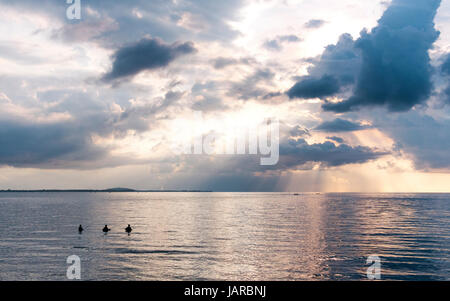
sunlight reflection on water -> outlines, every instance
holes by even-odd
[[[0,225],[3,229],[0,244],[0,280],[65,280],[67,255],[78,255],[82,261],[82,280],[366,280],[366,260],[369,255],[381,256],[382,279],[435,280],[450,280],[449,248],[450,244],[450,195],[442,194],[301,194],[297,196],[285,193],[0,193]],[[129,237],[123,230],[129,223],[135,228]],[[100,231],[106,223],[113,230],[105,235]],[[80,223],[86,231],[80,236],[76,230]]]

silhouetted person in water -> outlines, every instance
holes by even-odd
[[[112,229],[109,229],[107,225],[105,225],[102,231],[106,234]]]
[[[131,226],[130,225],[129,223],[128,225],[125,229],[125,230],[128,234],[129,236],[132,230]]]
[[[81,224],[80,223],[78,230],[79,234],[82,234],[83,230],[84,230]]]

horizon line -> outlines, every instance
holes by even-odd
[[[450,191],[446,192],[445,191],[439,192],[440,191],[428,192],[411,192],[403,191],[378,192],[356,191],[343,191],[339,192],[333,191],[326,192],[322,191],[257,191],[218,191],[199,189],[143,189],[121,188],[109,188],[105,189],[0,189],[0,193],[10,192],[30,192],[28,193],[37,192],[85,192],[89,193],[96,192],[109,192],[107,193],[120,192],[122,193],[127,192],[189,192],[212,193],[274,193],[297,194],[343,194],[347,193],[352,194],[356,193],[361,194],[430,194],[450,194]]]

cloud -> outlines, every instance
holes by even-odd
[[[229,22],[238,20],[238,15],[239,11],[247,1],[243,0],[213,1],[207,0],[201,0],[173,1],[172,4],[176,7],[167,6],[167,1],[161,0],[160,6],[165,7],[170,12],[175,11],[175,14],[182,15],[183,13],[188,12],[195,16],[196,20],[200,20],[205,24],[204,29],[196,33],[196,37],[203,40],[216,40],[227,41],[235,38],[239,35],[238,31],[233,29]],[[146,2],[148,0],[140,0]]]
[[[330,137],[326,137],[326,139],[334,141],[338,143],[343,143],[345,142],[343,138],[335,136],[328,136]]]
[[[328,45],[322,54],[319,58],[308,60],[314,65],[308,68],[309,75],[301,78],[298,81],[287,93],[290,98],[306,98],[327,97],[338,93],[343,88],[356,82],[356,76],[361,64],[361,60],[360,56],[354,47],[354,41],[351,35],[347,34],[340,35],[337,45]]]
[[[447,54],[444,60],[444,61],[440,67],[440,70],[444,76],[445,81],[448,82],[450,82],[448,80],[450,77],[450,54]],[[449,83],[448,83],[446,88],[444,88],[444,90],[441,95],[443,98],[444,103],[450,104],[450,83]]]
[[[211,97],[206,97],[202,100],[198,101],[192,105],[192,109],[199,111],[207,112],[212,111],[224,111],[228,109],[228,108],[229,107],[224,104],[223,100],[217,97]]]
[[[215,69],[223,69],[231,65],[237,65],[241,64],[243,65],[247,65],[251,64],[254,60],[250,58],[240,58],[240,59],[221,57],[217,57],[219,58],[212,59],[211,61]]]
[[[83,20],[71,23],[64,19],[65,2],[60,0],[14,1],[5,0],[2,4],[13,5],[17,10],[7,8],[7,12],[13,11],[12,21],[24,7],[33,13],[26,14],[15,42],[5,38],[0,50],[4,57],[20,63],[20,68],[5,68],[0,81],[0,102],[5,102],[0,118],[0,164],[22,167],[53,168],[80,168],[131,164],[135,158],[151,155],[142,150],[165,135],[162,119],[182,116],[191,110],[214,111],[213,115],[219,118],[241,105],[256,114],[262,104],[251,102],[232,102],[237,99],[263,99],[276,98],[277,103],[288,98],[326,98],[333,95],[342,100],[359,93],[356,87],[362,83],[368,62],[380,55],[383,63],[388,62],[396,47],[412,52],[405,54],[405,64],[393,63],[379,69],[392,73],[398,69],[401,79],[403,67],[420,58],[426,61],[422,45],[431,31],[423,27],[424,40],[417,34],[415,25],[396,27],[401,18],[393,18],[392,25],[382,21],[371,33],[364,33],[357,42],[348,34],[342,35],[337,43],[326,47],[320,56],[302,60],[309,63],[308,75],[297,79],[292,88],[285,86],[292,70],[299,70],[285,60],[264,60],[259,63],[247,56],[246,49],[230,46],[241,24],[235,21],[243,1],[184,0],[180,1],[104,1],[83,1]],[[293,141],[283,140],[280,165],[274,168],[281,172],[297,169],[310,169],[319,165],[325,167],[365,162],[379,158],[387,153],[374,148],[352,145],[331,133],[361,130],[370,127],[353,120],[372,120],[373,110],[367,118],[352,116],[347,120],[332,120],[315,128],[319,103],[303,105],[299,112],[292,111],[293,103],[277,107],[277,114],[291,124],[302,124],[310,129],[298,126],[283,133]],[[377,123],[378,128],[398,142],[398,147],[413,157],[418,168],[444,166],[450,161],[446,153],[449,128],[445,120],[412,120],[400,122],[400,129],[394,129],[396,122],[389,123],[390,130]],[[247,189],[267,189],[269,183],[277,183],[278,176],[266,181],[265,172],[274,171],[259,167],[259,157],[234,157],[221,166],[216,157],[202,165],[192,161],[191,170],[185,174],[187,180],[209,167],[210,173],[197,183],[227,179],[229,183]],[[113,82],[129,79],[141,72],[163,69],[182,60],[195,51],[194,45],[186,41],[195,41],[199,49],[208,48],[196,62],[172,77],[172,72],[154,72],[155,81],[144,84],[130,81],[113,90],[107,85],[93,85],[84,79],[106,71],[105,80]],[[276,51],[300,41],[299,35],[269,36]],[[53,49],[76,59],[64,65],[47,54]],[[111,60],[111,69],[103,70],[105,53],[116,50]],[[113,154],[135,151],[141,155],[126,154],[124,160],[112,159]],[[438,139],[415,137],[408,129],[421,135],[432,135],[437,132]],[[35,51],[28,51],[19,42],[26,41]],[[324,24],[310,22],[309,28],[317,28]],[[31,39],[27,39],[33,30],[40,29]],[[441,74],[449,75],[444,63]],[[390,35],[401,38],[388,40],[383,38]],[[36,52],[35,44],[45,50]],[[327,136],[328,142],[316,143]],[[445,85],[438,90],[444,96]],[[180,166],[174,163],[174,175]],[[265,108],[270,110],[270,102],[265,102]],[[353,111],[363,105],[350,107]],[[422,121],[427,130],[420,129]],[[381,26],[389,34],[382,34]],[[395,80],[390,84],[400,87]],[[416,5],[404,2],[406,7]],[[450,88],[446,94],[450,100]],[[44,62],[46,66],[35,66]],[[160,37],[155,39],[141,37]]]
[[[283,44],[286,43],[294,43],[302,41],[298,36],[294,35],[281,35],[283,36],[278,36],[274,39],[264,42],[263,47],[269,50],[274,51],[281,51],[283,48]]]
[[[146,103],[135,105],[123,110],[118,118],[115,119],[113,124],[115,132],[124,133],[131,129],[135,130],[138,132],[144,132],[150,130],[150,125],[155,123],[155,117],[157,114],[165,112],[168,108],[175,105],[185,94],[181,92],[168,91],[164,96],[153,99],[151,103]]]
[[[413,160],[416,169],[420,170],[441,169],[446,169],[450,168],[450,123],[448,119],[440,120],[413,110],[405,114],[383,115],[375,118],[374,125],[388,135],[395,141],[397,149],[402,151]]]
[[[450,102],[450,85],[449,85],[444,92],[444,93],[446,97],[446,100],[449,104]]]
[[[431,73],[432,69],[428,52],[440,34],[434,27],[433,19],[440,4],[440,0],[419,0],[415,1],[401,0],[394,0],[380,19],[377,26],[370,32],[363,30],[359,39],[355,41],[349,34],[342,35],[336,45],[329,45],[318,59],[310,60],[313,66],[308,69],[310,75],[299,80],[291,90],[297,87],[309,87],[312,83],[317,84],[312,79],[319,79],[325,76],[333,76],[339,83],[333,82],[332,89],[324,89],[324,93],[308,94],[312,97],[320,97],[324,98],[338,94],[347,86],[353,86],[352,96],[340,102],[330,102],[325,99],[323,109],[327,111],[340,112],[354,111],[367,106],[383,106],[392,111],[406,111],[418,104],[424,103],[429,97],[432,91]],[[287,93],[292,98],[298,97],[309,98],[307,93],[291,93]]]
[[[263,47],[269,50],[274,51],[278,51],[282,50],[282,48],[281,44],[278,40],[272,39],[274,40],[269,40],[265,42],[264,41]]]
[[[311,135],[308,129],[302,127],[297,125],[298,126],[293,127],[289,132],[290,136],[293,137],[302,137],[311,136]]]
[[[273,180],[280,179],[280,175],[287,172],[298,170],[313,170],[318,164],[322,168],[336,167],[351,164],[360,164],[375,160],[389,154],[388,152],[362,146],[351,146],[346,144],[342,144],[338,146],[331,142],[309,144],[302,138],[296,139],[283,139],[280,144],[280,158],[278,164],[273,166],[259,166],[259,155],[222,156],[218,155],[205,156],[192,156],[180,158],[180,163],[172,167],[172,172],[176,167],[177,173],[169,172],[172,175],[186,175],[188,179],[194,172],[197,178],[206,177],[208,181],[217,181],[222,178],[225,182],[221,184],[222,189],[228,189],[241,182],[248,183],[252,182],[251,186],[247,187],[247,191],[255,189],[265,191],[269,186],[263,185]],[[240,180],[235,183],[236,178]]]
[[[117,109],[118,105],[114,107],[104,101],[108,96],[98,89],[96,97],[92,97],[92,91],[83,92],[69,89],[46,90],[41,87],[42,91],[37,91],[34,95],[33,101],[35,105],[19,104],[4,93],[0,93],[0,142],[2,146],[0,150],[0,165],[5,165],[24,168],[61,169],[92,169],[144,163],[144,159],[111,153],[117,146],[114,142],[131,132],[138,134],[148,131],[151,124],[154,129],[158,126],[157,121],[158,114],[162,113],[167,114],[166,110],[182,97],[183,93],[168,91],[165,96],[158,99],[153,99],[151,104],[137,102]],[[98,143],[97,139],[105,139],[111,143]],[[115,99],[120,98],[120,94],[114,93]]]
[[[191,42],[182,43],[166,44],[159,39],[151,38],[145,38],[136,43],[119,49],[113,54],[113,61],[112,70],[103,77],[103,80],[108,81],[135,76],[139,73],[145,70],[154,70],[168,66],[174,60],[181,56],[194,53],[196,50]]]
[[[74,35],[78,38],[83,39],[82,32],[88,32],[88,38],[94,38],[103,46],[114,47],[126,43],[131,43],[147,35],[160,37],[166,41],[174,41],[182,39],[209,41],[228,41],[237,37],[240,33],[230,25],[230,21],[236,21],[239,16],[239,10],[245,5],[245,0],[212,1],[208,0],[191,0],[177,1],[155,0],[150,1],[146,0],[111,1],[107,0],[82,1],[82,22],[67,22],[65,11],[69,5],[63,0],[44,0],[40,1],[30,0],[1,0],[2,5],[6,5],[20,12],[30,12],[34,14],[47,17],[50,22],[56,21],[63,24],[56,32],[56,37],[60,37],[67,42],[67,37]],[[106,20],[110,20],[116,25],[107,28],[100,25],[97,29],[86,24],[94,24],[96,20]],[[69,33],[73,29],[79,33]],[[191,26],[193,22],[195,26]]]
[[[312,19],[310,20],[304,24],[304,27],[309,28],[319,28],[325,25],[326,21],[319,19]]]
[[[363,31],[360,38],[355,42],[355,47],[362,53],[362,65],[357,77],[357,81],[352,97],[338,103],[324,103],[323,108],[328,111],[341,112],[353,111],[365,106],[385,106],[391,111],[406,111],[418,104],[424,103],[429,97],[432,91],[430,58],[428,52],[439,36],[439,32],[435,30],[433,20],[441,0],[394,0],[378,22],[378,25],[371,32]]]
[[[44,124],[7,122],[8,121],[0,121],[0,155],[0,165],[6,165],[18,167],[27,167],[34,166],[58,168],[68,162],[74,163],[81,161],[94,161],[103,157],[106,153],[106,149],[93,144],[90,135],[83,126],[69,122],[64,122]]]
[[[444,62],[441,66],[441,70],[444,74],[449,75],[450,75],[450,54],[448,54]]]
[[[215,69],[222,69],[230,65],[234,65],[239,63],[239,61],[237,59],[231,58],[220,57],[212,60],[211,60]]]
[[[92,17],[85,21],[73,24],[67,24],[59,28],[52,31],[52,38],[56,40],[61,40],[67,43],[75,43],[87,41],[104,40],[104,33],[112,32],[119,29],[118,23],[109,17],[102,17]]]
[[[231,97],[236,97],[240,99],[247,100],[253,98],[257,98],[268,94],[266,90],[260,84],[267,83],[271,83],[276,74],[269,68],[259,68],[250,75],[244,78],[244,80],[240,82],[232,82],[229,90],[226,94]]]
[[[262,97],[263,100],[267,100],[278,97],[284,95],[283,93],[279,92],[270,92],[268,93]]]
[[[291,98],[306,98],[304,99],[313,98],[320,98],[333,95],[340,90],[340,86],[338,80],[333,76],[325,75],[320,78],[317,78],[309,76],[303,77],[303,79],[296,83],[286,94]]]
[[[339,39],[336,45],[328,45],[318,59],[311,59],[310,62],[314,65],[308,69],[309,76],[320,77],[326,75],[331,75],[338,79],[341,87],[354,83],[361,66],[361,54],[355,49],[354,44],[355,42],[353,38],[350,34],[342,34]]]
[[[16,41],[0,41],[0,56],[2,59],[6,59],[18,62],[18,63],[30,65],[40,64],[46,62],[48,62],[47,58],[34,55],[35,49],[35,45],[31,44],[24,43],[20,43]]]
[[[319,131],[328,132],[349,132],[362,130],[370,128],[369,126],[365,125],[359,123],[346,120],[339,118],[334,119],[336,120],[330,121],[326,121],[322,123],[315,128],[315,130]]]
[[[284,139],[280,145],[280,159],[278,164],[274,166],[259,166],[259,156],[192,156],[180,159],[179,163],[173,165],[167,172],[170,177],[177,177],[179,180],[171,180],[171,183],[177,182],[181,188],[185,188],[187,183],[198,182],[197,187],[206,187],[215,191],[272,191],[283,190],[283,180],[293,175],[292,171],[309,171],[319,167],[323,169],[351,164],[360,164],[374,160],[389,154],[388,152],[361,146],[354,147],[347,145],[337,146],[333,143],[329,142],[313,144],[309,144],[303,139]],[[305,185],[305,189],[311,189],[309,183]],[[295,185],[301,185],[302,181]]]
[[[328,141],[323,143],[308,144],[305,140],[300,138],[296,140],[290,139],[285,143],[280,146],[280,161],[276,168],[291,168],[303,165],[309,162],[316,162],[328,167],[339,166],[350,164],[359,164],[374,160],[386,155],[390,152],[380,151],[362,146],[357,146],[353,147],[346,144],[341,144],[337,146],[333,143]]]
[[[278,41],[283,42],[288,42],[293,43],[303,41],[298,36],[294,35],[284,35],[282,36],[278,36],[277,39]]]
[[[217,94],[216,90],[219,89],[217,82],[211,81],[202,83],[200,82],[195,83],[191,89],[191,94],[192,98],[196,100],[190,107],[194,110],[207,112],[216,111],[224,111],[229,109],[224,100]]]

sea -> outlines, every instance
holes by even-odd
[[[297,193],[145,192],[1,192],[0,197],[0,280],[69,280],[68,271],[76,265],[81,280],[91,281],[104,280],[277,280],[318,280],[372,280],[375,270],[378,280],[450,280],[450,194],[425,194]],[[129,236],[124,230],[129,223],[133,229]],[[101,231],[106,224],[112,230],[106,234]],[[80,224],[85,228],[82,234],[77,231]]]

